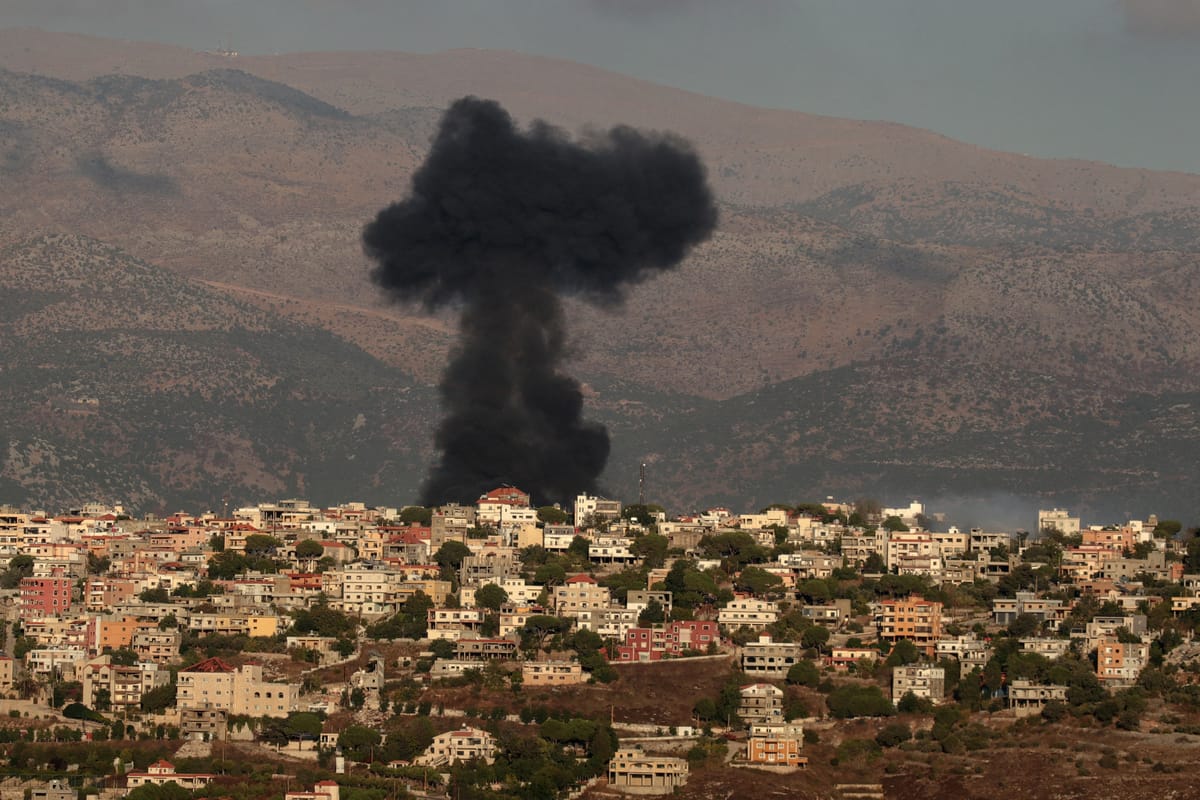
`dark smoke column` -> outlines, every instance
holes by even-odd
[[[384,209],[363,231],[365,252],[376,262],[372,279],[398,301],[421,301],[429,308],[461,302],[460,339],[440,384],[445,415],[434,440],[441,457],[422,488],[423,503],[474,502],[482,493],[502,483],[517,485],[541,502],[565,502],[581,491],[594,491],[610,450],[605,428],[583,420],[580,384],[558,371],[566,343],[561,295],[578,294],[600,304],[620,302],[624,288],[677,265],[694,245],[709,237],[718,215],[699,159],[681,139],[620,127],[576,141],[541,121],[522,132],[498,103],[467,97],[454,103],[446,113],[427,159],[414,175],[410,197]]]

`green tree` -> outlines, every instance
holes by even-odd
[[[803,647],[812,649],[821,650],[830,639],[830,633],[828,629],[818,625],[814,625],[805,629],[801,635],[801,643]]]
[[[569,514],[558,506],[540,506],[537,511],[537,517],[539,521],[546,524],[557,525],[566,523],[569,518]]]
[[[882,521],[881,527],[890,532],[907,532],[911,529],[897,516],[889,516]]]
[[[880,747],[887,748],[895,747],[912,738],[912,731],[906,723],[897,721],[889,724],[883,727],[875,737],[875,741]]]
[[[808,660],[800,660],[793,664],[789,669],[786,677],[787,683],[795,685],[801,685],[816,688],[819,684],[821,679],[820,672],[815,664]]]
[[[663,605],[656,599],[651,599],[643,610],[639,613],[638,624],[644,627],[664,622],[666,616]]]
[[[827,696],[826,701],[832,716],[836,718],[847,718],[865,716],[888,716],[895,713],[893,706],[876,685],[844,685],[836,688]]]
[[[282,544],[280,540],[273,536],[265,534],[252,534],[246,537],[244,550],[247,557],[250,558],[268,556],[272,556]]]
[[[749,592],[755,595],[768,598],[781,596],[783,592],[783,582],[780,577],[759,567],[749,566],[741,571],[735,580],[734,584],[738,591]]]
[[[140,706],[144,713],[157,713],[176,705],[176,684],[168,684],[147,691],[141,698]]]
[[[431,524],[432,516],[432,509],[420,506],[407,506],[401,510],[397,521],[404,525],[408,525],[415,524],[427,527]]]
[[[382,738],[380,732],[374,729],[357,725],[351,725],[342,731],[338,738],[338,746],[349,759],[362,762],[372,760],[375,749],[379,747]]]
[[[21,554],[11,558],[5,571],[0,574],[0,588],[9,589],[17,588],[23,578],[32,577],[34,561],[32,556]]]
[[[635,538],[630,546],[630,550],[632,554],[642,559],[644,568],[655,569],[662,567],[665,563],[669,548],[669,539],[661,534],[650,532],[641,535]]]
[[[434,562],[440,566],[443,578],[457,583],[457,576],[465,558],[471,555],[471,549],[461,542],[452,540],[444,543],[434,555]]]
[[[475,607],[489,609],[493,611],[498,611],[509,598],[508,593],[501,587],[493,583],[488,583],[476,590],[475,595]]]
[[[907,639],[901,639],[893,644],[884,663],[888,667],[902,666],[915,663],[920,659],[920,651],[913,642]]]
[[[298,559],[305,560],[312,560],[321,558],[324,553],[324,548],[320,541],[313,539],[305,539],[298,542],[295,548],[295,554]]]

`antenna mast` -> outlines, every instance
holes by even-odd
[[[645,485],[646,465],[643,461],[640,466],[639,477],[639,505],[645,505]]]

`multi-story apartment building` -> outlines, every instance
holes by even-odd
[[[880,602],[877,622],[880,638],[891,643],[904,639],[911,641],[929,656],[934,655],[937,641],[942,635],[942,603],[930,601],[918,596],[912,596],[908,598]]]
[[[747,742],[746,761],[752,764],[780,767],[805,767],[808,760],[801,752],[803,745],[803,726],[798,722],[790,723],[758,723],[750,725],[750,733]]]
[[[181,709],[202,709],[211,708],[224,709],[233,715],[284,717],[296,709],[298,700],[298,685],[264,681],[261,665],[248,664],[236,668],[217,658],[210,658],[179,671],[177,678],[177,706]]]
[[[485,610],[476,608],[430,608],[427,614],[427,636],[431,639],[442,639],[455,640],[462,638],[477,636],[482,628],[486,614]]]
[[[634,609],[619,607],[580,610],[575,616],[576,626],[579,630],[589,630],[607,639],[613,639],[624,640],[631,629],[638,627],[640,612]]]
[[[936,703],[945,698],[945,669],[929,665],[908,665],[893,668],[892,683],[892,699],[897,701],[906,694],[910,693],[919,698],[929,699]]]
[[[760,630],[778,621],[778,607],[776,603],[754,598],[737,598],[728,603],[718,611],[718,622],[730,629],[744,627],[754,630]]]
[[[590,520],[597,523],[607,520],[619,519],[622,511],[622,504],[618,501],[582,494],[576,497],[574,505],[574,521],[576,526],[583,526],[586,521]]]
[[[1037,531],[1054,530],[1068,536],[1078,535],[1081,531],[1081,521],[1079,517],[1071,517],[1066,509],[1038,510]]]
[[[101,656],[81,669],[82,703],[94,709],[98,695],[102,690],[107,691],[111,707],[118,711],[138,708],[144,694],[157,687],[167,685],[170,677],[166,670],[160,670],[157,664],[145,662],[127,666],[112,664],[109,656]]]
[[[161,664],[166,664],[178,657],[182,637],[178,629],[160,630],[156,628],[146,629],[134,633],[132,640],[132,650],[141,660]]]
[[[1049,659],[1056,659],[1066,654],[1071,649],[1071,641],[1066,639],[1043,637],[1026,637],[1019,640],[1021,651],[1035,653]]]
[[[562,586],[555,587],[553,598],[554,609],[557,615],[563,617],[575,617],[582,611],[608,608],[611,604],[611,593],[607,587],[600,586],[594,578],[585,574],[569,577]]]
[[[769,634],[761,634],[756,642],[751,642],[740,648],[739,654],[741,670],[748,675],[757,677],[777,679],[784,679],[793,665],[803,660],[804,647],[799,643],[775,642]]]
[[[1068,687],[1064,685],[1041,685],[1025,680],[1013,680],[1009,687],[1008,694],[1008,707],[1014,710],[1017,716],[1026,716],[1040,713],[1050,701],[1067,702]]]
[[[628,630],[623,644],[617,646],[616,661],[650,661],[683,655],[687,650],[704,651],[712,644],[720,641],[718,624],[712,621],[691,620],[687,621],[674,621],[650,628],[633,627]]]
[[[974,634],[965,634],[957,637],[946,637],[938,640],[935,645],[935,655],[940,660],[947,657],[957,659],[961,665],[962,675],[977,667],[981,669],[985,666],[990,657],[990,647],[988,643],[979,639]]]
[[[495,738],[488,732],[483,730],[464,726],[460,729],[447,732],[434,737],[432,744],[413,762],[422,766],[447,766],[459,762],[481,761],[490,764],[494,762],[497,749]]]
[[[686,784],[688,773],[688,762],[685,758],[651,755],[647,754],[637,745],[620,747],[609,763],[609,786],[622,792],[637,794],[669,794]]]
[[[783,722],[783,691],[774,685],[765,683],[756,683],[741,687],[739,704],[737,712],[739,717],[748,722],[771,723]]]
[[[28,577],[22,578],[19,585],[18,612],[22,622],[43,617],[59,616],[68,613],[72,605],[72,578],[60,569],[55,575],[44,577]]]
[[[524,685],[531,686],[549,686],[582,684],[586,679],[581,666],[577,661],[558,661],[525,661],[522,665],[522,676]]]
[[[1008,626],[1020,615],[1031,615],[1043,623],[1057,624],[1065,619],[1070,610],[1060,599],[1039,598],[1036,592],[1017,592],[1014,598],[996,598],[993,602],[993,619],[997,625]]]
[[[1133,686],[1149,661],[1149,644],[1141,642],[1120,641],[1117,637],[1104,637],[1098,642],[1096,650],[1096,665],[1097,677],[1104,686],[1111,688],[1123,688]]]

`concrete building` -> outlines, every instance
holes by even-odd
[[[522,664],[521,670],[524,686],[547,686],[572,685],[584,683],[586,678],[581,666],[577,661],[527,661]]]
[[[415,759],[414,763],[424,766],[448,766],[458,762],[482,761],[488,764],[494,763],[496,752],[495,738],[485,730],[463,726],[463,728],[438,735],[426,751]]]
[[[185,789],[194,790],[208,786],[216,776],[212,774],[200,773],[189,774],[177,773],[174,764],[161,759],[149,766],[145,772],[131,772],[126,775],[128,789],[135,789],[148,784],[160,785],[172,782]]]
[[[1066,702],[1068,687],[1064,685],[1044,685],[1036,684],[1026,680],[1013,680],[1009,687],[1008,696],[1008,707],[1013,710],[1019,716],[1038,714],[1050,701]]]
[[[650,795],[669,794],[686,784],[688,773],[688,764],[685,758],[648,755],[639,746],[624,746],[614,754],[609,766],[609,787],[625,793]]]
[[[166,670],[160,670],[156,663],[140,663],[129,666],[112,664],[109,656],[105,655],[86,665],[81,669],[82,703],[90,708],[95,708],[97,698],[102,691],[107,692],[111,708],[118,711],[138,709],[143,695],[155,688],[167,685],[171,676]]]
[[[18,613],[22,622],[43,617],[59,616],[68,613],[72,604],[72,591],[73,579],[58,569],[57,574],[47,577],[26,577],[21,579],[19,586]]]
[[[622,505],[619,501],[581,494],[576,497],[574,505],[574,522],[576,526],[583,527],[586,521],[591,520],[597,523],[607,520],[619,519],[622,511]]]
[[[1097,655],[1096,667],[1097,677],[1103,686],[1111,689],[1131,687],[1135,684],[1143,669],[1147,666],[1149,658],[1149,644],[1141,642],[1123,642],[1115,637],[1105,637],[1100,640],[1096,649]]]
[[[929,665],[908,665],[893,668],[892,681],[892,700],[897,703],[905,694],[910,693],[919,698],[929,699],[936,704],[945,698],[945,669]]]
[[[1054,508],[1050,510],[1038,510],[1037,530],[1039,533],[1048,529],[1057,531],[1068,536],[1080,535],[1081,530],[1080,517],[1070,517],[1068,510]]]
[[[247,664],[236,668],[217,658],[210,658],[179,671],[178,675],[177,706],[181,709],[221,708],[236,716],[269,717],[284,717],[297,709],[299,686],[292,684],[264,681],[262,665]]]
[[[749,643],[739,649],[739,658],[742,671],[753,677],[785,679],[791,667],[803,659],[804,648],[800,643],[775,642],[769,634],[761,634],[756,642]]]
[[[783,721],[782,703],[783,699],[783,691],[774,685],[763,683],[757,683],[741,687],[738,714],[743,720],[750,722],[757,722],[774,723]]]
[[[590,575],[580,574],[568,578],[563,585],[555,587],[553,597],[555,613],[562,617],[576,617],[580,611],[608,608],[611,604],[611,594],[608,588],[600,585]]]
[[[729,629],[744,627],[754,630],[760,630],[778,621],[778,607],[776,603],[754,598],[739,598],[731,601],[718,611],[718,622]]]
[[[225,738],[227,726],[227,715],[224,709],[209,706],[204,708],[184,708],[180,710],[180,724],[181,734],[184,739],[199,741],[220,741]]]

